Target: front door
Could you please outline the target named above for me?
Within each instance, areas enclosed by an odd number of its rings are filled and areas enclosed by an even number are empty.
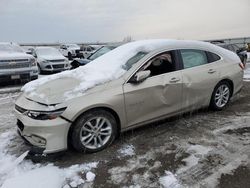
[[[145,63],[139,71],[146,70],[150,70],[151,74],[149,78],[140,83],[125,83],[123,87],[124,91],[125,104],[127,117],[127,122],[128,126],[131,126],[140,123],[176,113],[180,110],[182,101],[182,78],[181,71],[176,69],[173,52],[165,52],[161,54],[154,57],[149,61]]]

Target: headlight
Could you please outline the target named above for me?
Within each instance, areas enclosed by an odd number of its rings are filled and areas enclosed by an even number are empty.
[[[51,120],[55,119],[61,115],[65,110],[67,108],[63,108],[53,111],[44,112],[43,110],[43,112],[39,111],[28,111],[27,110],[26,115],[29,117],[33,119],[40,120]]]
[[[30,60],[32,66],[36,66],[36,59],[33,58],[31,59]]]

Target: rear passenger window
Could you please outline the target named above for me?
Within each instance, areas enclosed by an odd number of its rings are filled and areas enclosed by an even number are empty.
[[[184,69],[185,69],[197,66],[206,64],[208,63],[208,59],[205,51],[199,50],[183,49],[184,50],[180,50],[183,62]]]
[[[221,59],[220,56],[217,55],[211,52],[207,52],[208,58],[208,62],[211,63],[217,61]]]

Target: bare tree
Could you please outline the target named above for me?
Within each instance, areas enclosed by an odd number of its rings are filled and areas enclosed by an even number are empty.
[[[126,36],[125,38],[124,36],[123,42],[125,42],[125,43],[133,41],[133,40],[132,36]]]

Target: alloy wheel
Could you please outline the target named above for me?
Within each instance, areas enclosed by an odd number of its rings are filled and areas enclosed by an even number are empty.
[[[92,118],[86,122],[85,122],[80,131],[80,139],[83,146],[89,149],[97,149],[101,147],[106,144],[109,140],[112,134],[112,127],[111,123],[107,118],[103,117],[95,117],[93,118]]]
[[[215,104],[220,108],[224,107],[228,102],[230,97],[230,88],[225,84],[223,84],[219,86],[216,91],[215,96]]]

